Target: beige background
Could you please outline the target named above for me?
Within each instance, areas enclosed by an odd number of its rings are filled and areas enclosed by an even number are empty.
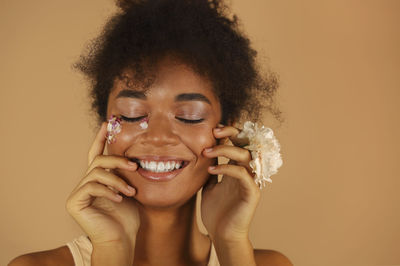
[[[400,57],[400,1],[396,0],[274,1],[259,0],[245,1],[233,0],[233,9],[243,21],[243,25],[265,61],[280,74],[281,85],[278,100],[287,120],[279,129],[272,119],[266,122],[275,132],[281,144],[284,163],[278,174],[273,177],[274,182],[264,192],[251,228],[251,239],[255,247],[280,250],[297,265],[400,265],[399,121]],[[1,0],[0,5],[0,80],[1,84],[0,97],[1,124],[0,185],[0,265],[5,265],[12,257],[24,253],[57,247],[81,234],[80,229],[64,210],[64,201],[85,170],[86,154],[93,137],[94,123],[88,112],[85,83],[82,76],[71,70],[71,64],[79,55],[87,42],[96,35],[107,17],[114,9],[112,0],[60,1],[49,0],[31,1]]]

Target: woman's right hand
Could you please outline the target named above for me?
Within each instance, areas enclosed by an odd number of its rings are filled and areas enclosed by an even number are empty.
[[[136,200],[132,197],[137,194],[134,188],[129,188],[128,184],[120,177],[112,173],[112,169],[119,168],[132,171],[136,171],[138,167],[136,163],[130,161],[125,157],[109,155],[103,155],[106,139],[106,131],[107,123],[104,122],[101,127],[89,151],[88,158],[88,168],[85,175],[69,196],[66,204],[66,208],[69,213],[77,222],[89,237],[93,245],[103,246],[101,245],[124,244],[134,245],[139,227],[140,223],[140,219]],[[122,197],[118,192],[121,193],[127,197]]]

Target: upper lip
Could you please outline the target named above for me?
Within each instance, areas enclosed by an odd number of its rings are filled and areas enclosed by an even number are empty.
[[[135,161],[139,160],[152,161],[189,161],[183,158],[173,156],[169,156],[151,155],[144,155],[142,156],[129,157],[130,160]]]

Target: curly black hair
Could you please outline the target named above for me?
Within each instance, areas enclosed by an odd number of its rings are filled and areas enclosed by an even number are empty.
[[[91,41],[86,50],[72,66],[83,73],[91,83],[91,89],[92,109],[97,113],[99,122],[106,121],[107,104],[108,98],[116,78],[123,79],[122,72],[127,69],[133,70],[136,86],[149,87],[154,79],[154,66],[165,56],[172,55],[180,61],[190,66],[199,74],[211,81],[216,95],[221,103],[222,111],[222,124],[237,122],[243,119],[259,120],[261,112],[265,109],[271,112],[278,121],[282,122],[281,112],[275,105],[273,97],[278,87],[278,80],[275,74],[270,71],[262,72],[255,60],[257,53],[250,45],[250,41],[241,30],[237,16],[228,17],[228,8],[221,0],[120,0],[116,2],[120,10],[108,20],[99,36]]]

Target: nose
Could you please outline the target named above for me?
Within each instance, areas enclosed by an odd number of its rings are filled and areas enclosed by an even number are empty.
[[[140,143],[150,145],[156,146],[175,145],[179,143],[179,139],[178,135],[174,133],[173,126],[166,115],[162,114],[158,114],[156,115],[152,115],[147,123],[148,123],[148,126],[141,135]]]

